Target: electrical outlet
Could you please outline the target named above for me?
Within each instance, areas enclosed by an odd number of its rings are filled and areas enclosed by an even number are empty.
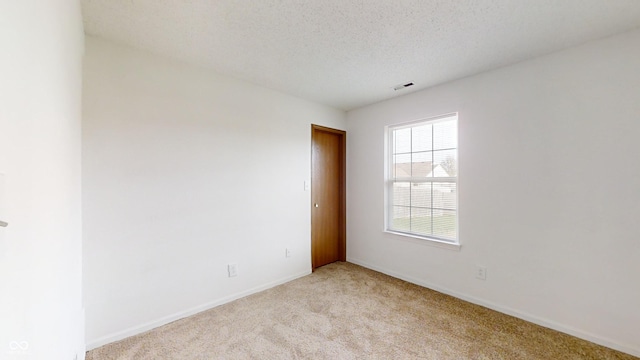
[[[476,271],[476,278],[482,280],[486,280],[487,271],[486,267],[482,266],[477,266]]]
[[[236,277],[237,275],[237,264],[233,263],[229,264],[228,265],[228,277]]]
[[[292,256],[292,253],[290,249],[288,248],[286,248],[285,251],[285,256],[288,258]]]

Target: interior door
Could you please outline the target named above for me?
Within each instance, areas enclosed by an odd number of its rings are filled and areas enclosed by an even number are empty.
[[[346,133],[343,131],[312,125],[312,196],[311,211],[312,269],[337,261],[346,261],[346,167]]]

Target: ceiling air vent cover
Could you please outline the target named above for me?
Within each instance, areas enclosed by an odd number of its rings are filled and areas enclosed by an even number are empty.
[[[409,87],[414,85],[414,83],[410,82],[409,83],[398,85],[393,88],[396,91]]]

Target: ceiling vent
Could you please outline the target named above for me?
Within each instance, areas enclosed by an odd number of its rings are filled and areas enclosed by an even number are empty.
[[[414,85],[415,84],[411,82],[409,83],[403,84],[395,86],[393,89],[396,91],[409,87]]]

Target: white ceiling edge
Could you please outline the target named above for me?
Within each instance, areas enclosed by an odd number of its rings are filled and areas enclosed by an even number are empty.
[[[246,0],[240,3],[230,0],[82,0],[86,33],[202,67],[261,86],[346,111],[441,84],[545,55],[640,27],[640,0],[474,0],[440,1],[430,0],[370,0],[366,2],[347,0],[325,0],[318,2],[304,2],[292,0]],[[415,86],[395,92],[393,86],[414,81]]]

